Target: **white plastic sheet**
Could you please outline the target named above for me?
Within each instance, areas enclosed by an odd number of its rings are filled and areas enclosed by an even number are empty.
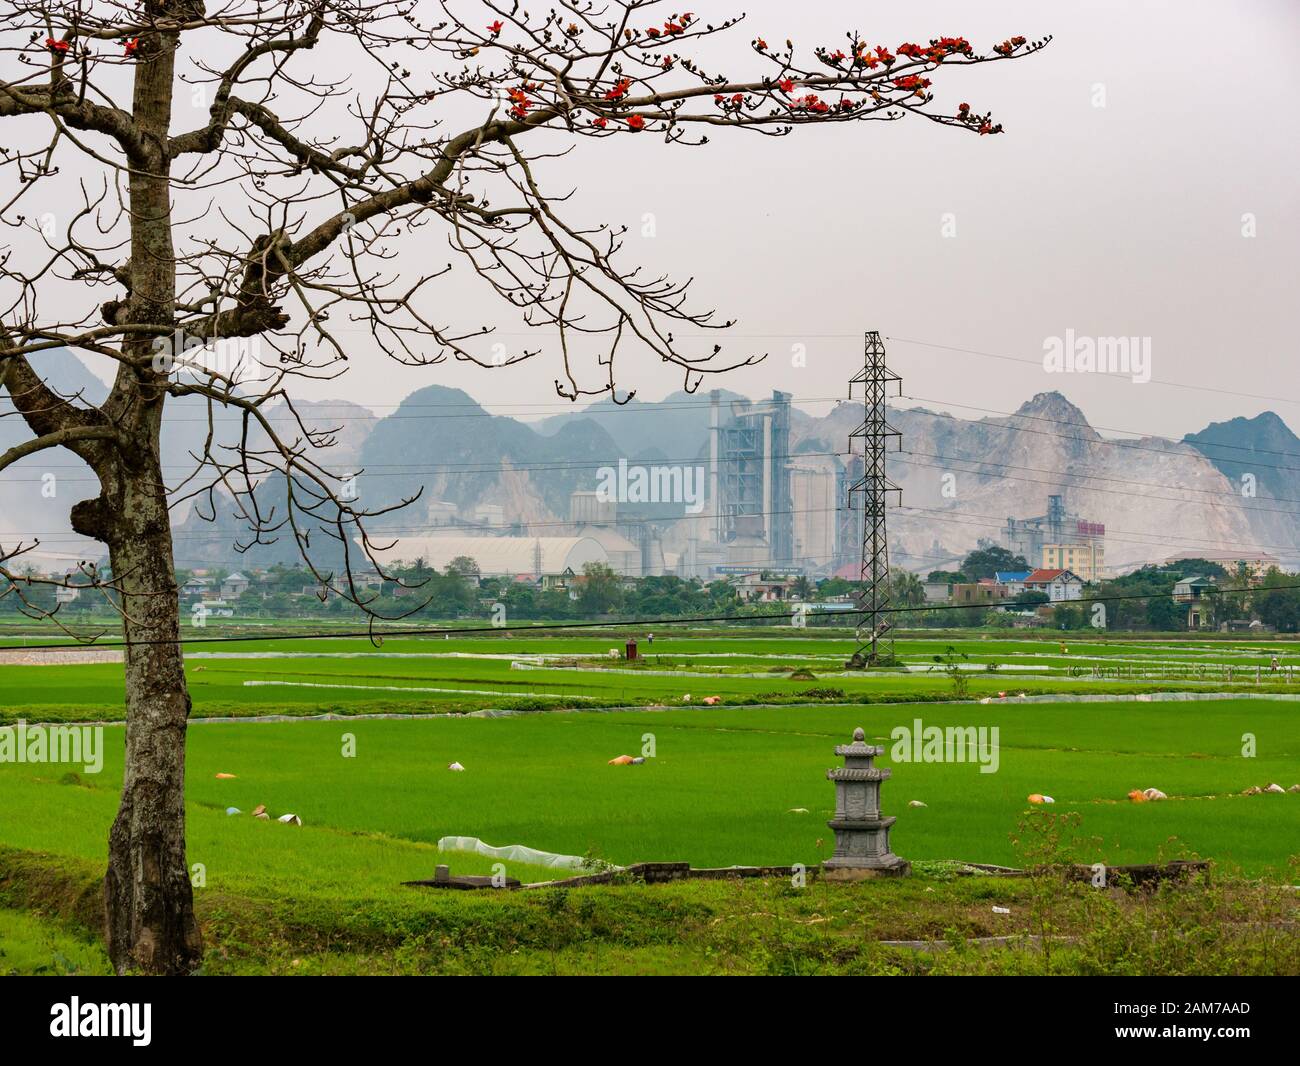
[[[512,845],[497,847],[486,844],[480,838],[465,836],[447,836],[438,840],[438,850],[443,851],[458,851],[469,852],[503,860],[507,860],[541,867],[579,871],[584,870],[584,859],[579,856],[565,855],[541,851],[522,845]]]

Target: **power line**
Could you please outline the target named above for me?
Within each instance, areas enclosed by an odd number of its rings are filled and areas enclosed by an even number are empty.
[[[526,530],[552,526],[566,528],[593,524],[556,520],[531,522],[484,524],[461,527],[387,526],[370,530],[372,536],[394,536],[402,534],[425,534],[421,539],[437,539],[441,534],[432,530],[460,530],[462,535],[472,535],[475,531],[490,530],[507,531],[522,525]],[[1172,543],[1164,533],[1129,530],[1108,526],[1106,536],[1109,541],[1148,546],[1151,539],[1171,546],[1192,549],[1210,547],[1243,548],[1240,542],[1201,538],[1189,538]],[[933,521],[955,522],[1003,528],[1005,517],[903,505],[902,510],[938,516]],[[717,514],[703,513],[662,519],[644,518],[618,520],[608,524],[617,527],[639,526],[696,519],[717,518]],[[232,535],[230,531],[215,528],[204,530],[173,530],[172,540],[224,539]],[[783,514],[841,514],[844,508],[798,508],[781,511],[765,511],[749,512],[756,517]],[[1255,543],[1243,547],[1267,552],[1295,550],[1296,544],[1278,544],[1268,545]],[[40,545],[52,544],[81,543],[69,534],[40,538]],[[946,559],[953,556],[905,553],[910,558]],[[947,469],[936,464],[907,463],[912,466],[940,470]],[[800,558],[822,561],[840,557],[807,555]],[[188,560],[178,557],[177,562],[194,562],[206,565],[211,561],[203,559]],[[8,535],[38,537],[37,532],[14,533]],[[967,518],[990,520],[966,523]],[[535,539],[529,531],[521,535],[528,539]],[[1135,541],[1135,536],[1149,539]],[[496,538],[484,537],[489,542]]]
[[[1208,489],[1200,489],[1174,484],[1145,482],[1099,475],[1052,470],[1008,463],[1000,463],[984,459],[971,459],[937,453],[920,452],[903,449],[901,454],[940,459],[954,462],[1047,474],[1059,478],[1078,478],[1103,481],[1143,488],[1153,488],[1208,495],[1221,499],[1238,499],[1237,493]],[[1094,486],[1068,486],[1093,492],[1128,495],[1140,495],[1148,499],[1163,499],[1172,502],[1195,502],[1187,500],[1176,500],[1166,497],[1152,497],[1143,493],[1131,493],[1093,487]],[[1249,506],[1242,504],[1243,511],[1262,513],[1279,513],[1300,516],[1300,512],[1290,510]],[[1300,499],[1270,497],[1264,499],[1282,503],[1300,503]],[[980,471],[952,471],[956,473],[980,474]],[[999,474],[982,476],[1003,477],[1008,476]],[[1055,484],[1050,482],[1033,482],[1044,484]]]
[[[116,640],[109,642],[94,638],[69,644],[15,645],[0,645],[0,651],[47,651],[100,647],[104,648],[292,640],[367,639],[409,636],[462,636],[485,633],[534,633],[558,630],[623,628],[691,624],[706,622],[758,622],[793,618],[805,614],[801,610],[751,615],[721,615],[551,623],[528,626],[487,626],[456,628],[428,627],[336,632],[255,634],[139,641]],[[959,610],[1004,608],[1009,604],[998,603],[947,604],[882,608],[888,614],[903,614]],[[1170,593],[1146,593],[1111,596],[1099,596],[1067,601],[1055,601],[1055,605],[1084,604],[1165,599]],[[1228,588],[1207,590],[1206,595],[1218,596],[1300,589],[1300,583],[1256,588]],[[861,609],[841,612],[847,615],[863,614]]]
[[[710,467],[716,463],[705,455],[676,459],[655,459],[618,456],[611,459],[555,460],[532,463],[518,463],[508,460],[498,464],[441,463],[425,469],[423,464],[371,464],[358,470],[354,477],[405,477],[415,475],[436,475],[440,473],[494,473],[528,471],[576,470],[590,471],[604,468],[617,469],[619,462],[627,463],[629,469],[683,466]],[[773,455],[768,458],[795,461],[804,458],[845,457],[848,453],[829,451],[825,452],[803,452]],[[730,458],[719,456],[716,464],[758,462],[756,458],[748,456]],[[6,478],[9,483],[41,483],[41,478]],[[70,483],[97,483],[97,478],[59,478]],[[372,473],[369,466],[396,467],[398,471],[386,473]],[[199,471],[204,464],[193,467],[172,464],[171,468]],[[254,472],[272,475],[283,473],[278,467]],[[79,468],[79,464],[62,464],[61,468]],[[250,462],[261,463],[256,455],[250,455]],[[236,450],[222,446],[222,450]],[[343,480],[337,474],[334,480]]]
[[[899,338],[890,336],[890,340],[899,343],[1019,363],[1043,368],[1042,360],[992,353],[913,339]],[[1283,397],[1246,393],[1220,388],[1152,378],[1146,383],[1251,399],[1296,404],[1300,404],[1300,400],[1294,400]],[[1121,381],[1131,384],[1126,377],[1105,373],[1094,373],[1089,376],[1093,378]]]
[[[1211,462],[1220,461],[1246,465],[1247,459],[1209,456],[1202,452],[1195,442],[1164,437],[1157,434],[1142,434],[1149,439],[1161,440],[1173,445],[1183,445],[1193,450],[1192,455],[1163,448],[1146,447],[1134,442],[1106,438],[1099,435],[1094,438],[1066,435],[1022,426],[998,425],[997,428],[1009,432],[1029,433],[1092,445],[1101,445],[1136,451],[1143,451],[1178,459],[1201,458]],[[1002,412],[995,409],[954,403],[948,401],[909,396],[904,398],[1003,415],[1009,418],[1029,419],[1093,430],[1106,428],[1111,432],[1139,433],[1139,431],[1113,429],[1089,424],[1013,412]],[[1261,453],[1300,457],[1300,453],[1263,449],[1254,449],[1250,446],[1200,442],[1204,446],[1230,448]],[[1300,474],[1300,467],[1250,462],[1250,466],[1259,469],[1278,470]],[[904,409],[905,413],[923,413],[932,417],[941,417],[926,409]]]

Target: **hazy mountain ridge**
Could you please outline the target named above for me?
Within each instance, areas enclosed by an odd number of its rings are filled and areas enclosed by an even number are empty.
[[[1002,543],[1000,532],[1008,517],[1026,518],[1045,514],[1049,494],[1063,494],[1068,509],[1086,519],[1107,525],[1106,565],[1121,568],[1162,559],[1182,551],[1258,551],[1268,542],[1223,474],[1191,446],[1158,438],[1120,441],[1101,437],[1089,426],[1082,412],[1057,393],[1041,393],[1020,407],[1014,416],[968,421],[917,410],[896,412],[891,420],[903,432],[903,452],[888,468],[903,491],[904,511],[890,529],[902,552],[933,556],[935,542],[958,554],[980,536]]]
[[[1291,562],[1300,556],[1300,438],[1273,412],[1214,424],[1182,440],[1105,438],[1058,392],[1035,395],[1012,415],[971,420],[921,408],[892,410],[904,449],[889,459],[889,475],[903,490],[902,509],[890,517],[891,547],[897,561],[923,572],[967,551],[982,537],[999,542],[1007,518],[1043,515],[1049,494],[1063,493],[1068,509],[1107,526],[1107,565],[1120,568],[1196,550],[1273,554]],[[431,501],[446,501],[466,516],[485,503],[503,507],[508,522],[563,523],[572,491],[596,487],[599,468],[618,462],[700,462],[707,455],[708,395],[675,393],[656,403],[635,399],[623,407],[608,400],[532,423],[492,414],[464,391],[434,384],[410,394],[383,418],[350,401],[301,401],[296,406],[310,428],[334,432],[335,447],[311,451],[312,458],[339,475],[360,471],[357,484],[362,505],[380,509],[417,495],[416,502],[375,524],[397,535],[424,529]],[[0,533],[7,541],[39,531],[62,552],[100,557],[102,550],[68,532],[68,508],[94,491],[91,475],[72,455],[60,452],[31,456],[0,476]],[[231,545],[247,535],[228,502],[219,501],[215,524],[189,511],[177,516],[179,565],[241,561]],[[844,401],[820,417],[795,410],[790,452],[843,451],[863,415],[860,403]],[[171,404],[163,436],[172,481],[202,443],[208,420],[202,400]],[[72,354],[53,354],[41,366],[60,393],[100,400],[106,388]],[[295,558],[292,536],[241,558],[248,567]],[[282,406],[269,408],[270,421],[289,443],[303,434]],[[0,449],[27,438],[25,426],[15,417],[0,418]],[[53,469],[72,480],[52,498],[41,497],[41,473]],[[283,507],[283,487],[268,482],[258,496]],[[1245,475],[1253,476],[1255,496],[1241,493]]]

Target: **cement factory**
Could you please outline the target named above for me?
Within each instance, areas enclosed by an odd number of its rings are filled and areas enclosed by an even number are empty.
[[[862,540],[862,509],[848,506],[848,488],[862,477],[863,458],[817,450],[791,451],[791,394],[778,391],[761,401],[730,398],[715,390],[709,400],[707,442],[694,464],[640,464],[628,459],[578,475],[580,486],[569,494],[567,516],[543,522],[523,522],[496,503],[465,509],[437,499],[427,504],[427,536],[403,537],[400,551],[440,569],[458,557],[474,558],[484,576],[578,573],[586,562],[601,562],[628,578],[667,574],[706,580],[762,572],[783,576],[857,576]],[[1027,518],[1008,517],[1001,544],[1035,568],[1069,570],[1088,583],[1100,578],[1104,567],[1105,526],[1069,511],[1062,495],[1050,495],[1045,515]]]
[[[437,500],[427,504],[427,536],[402,538],[402,554],[421,556],[440,569],[456,557],[474,557],[485,577],[582,569],[586,562],[601,561],[627,577],[667,574],[705,579],[761,571],[824,575],[858,558],[862,522],[846,505],[848,486],[860,475],[861,461],[832,454],[791,454],[791,394],[774,391],[770,399],[755,402],[730,398],[715,390],[710,396],[707,444],[693,465],[638,464],[629,460],[591,471],[592,487],[578,487],[569,495],[567,521],[538,523],[515,521],[498,504],[465,509]]]

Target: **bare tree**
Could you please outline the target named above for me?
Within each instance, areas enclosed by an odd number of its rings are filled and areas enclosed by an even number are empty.
[[[957,36],[887,47],[854,34],[801,56],[792,43],[751,39],[743,78],[709,69],[714,40],[742,22],[668,10],[664,0],[563,0],[536,12],[502,0],[78,0],[62,2],[0,2],[2,220],[15,236],[0,251],[0,386],[32,438],[0,456],[0,468],[45,449],[69,449],[93,470],[100,492],[70,508],[72,529],[107,546],[108,570],[87,567],[76,583],[100,589],[122,614],[127,700],[126,773],[105,876],[106,942],[116,969],[184,974],[202,958],[184,847],[184,749],[189,714],[169,513],[186,500],[206,511],[233,500],[249,531],[240,548],[290,537],[322,587],[367,609],[373,598],[357,574],[383,568],[365,522],[376,517],[342,489],[355,471],[328,470],[321,459],[334,434],[296,415],[293,380],[336,377],[359,345],[415,366],[450,358],[501,368],[550,352],[557,359],[559,396],[616,395],[616,360],[626,352],[675,364],[692,392],[705,376],[755,361],[715,344],[696,349],[675,335],[730,326],[688,304],[688,283],[622,265],[620,228],[579,223],[539,176],[545,162],[584,140],[657,136],[668,146],[701,145],[719,130],[783,137],[801,126],[919,118],[978,136],[1002,131],[986,112],[937,108],[929,88],[936,70],[1021,58],[1047,43],[1014,37],[984,52]],[[539,337],[538,345],[505,355],[487,326],[457,327],[436,282],[455,276],[492,289]],[[54,348],[115,363],[110,395],[97,406],[53,390],[37,367]],[[159,436],[168,399],[205,405],[208,437],[181,474],[162,457]],[[425,270],[426,257],[396,248],[436,232],[446,237],[453,265]],[[57,189],[63,222],[53,226],[24,213],[43,187]],[[0,571],[11,592],[27,587],[11,562],[34,544],[0,546]],[[274,480],[282,493],[276,506],[253,490]],[[330,545],[336,565],[314,562],[313,543]]]

